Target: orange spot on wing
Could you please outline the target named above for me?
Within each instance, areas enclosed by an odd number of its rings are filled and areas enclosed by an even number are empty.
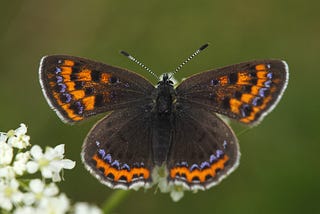
[[[74,61],[70,60],[64,60],[64,61],[63,65],[68,66],[74,66]]]
[[[49,82],[50,87],[54,87],[56,84],[56,82]]]
[[[261,79],[258,79],[257,84],[256,85],[260,87],[264,87],[264,83],[265,83],[267,79],[265,78]]]
[[[148,169],[142,167],[140,168],[133,168],[129,171],[128,171],[125,169],[121,169],[119,170],[110,166],[111,165],[107,163],[100,159],[97,154],[95,154],[92,159],[96,161],[96,168],[103,168],[104,170],[104,175],[107,176],[110,172],[113,176],[114,174],[114,181],[116,182],[123,176],[125,176],[127,178],[127,182],[132,182],[133,176],[135,175],[139,176],[142,175],[144,179],[148,179],[150,175],[150,173]]]
[[[230,99],[230,107],[232,112],[237,114],[239,113],[239,109],[242,103],[242,102],[238,100],[233,98],[234,99]]]
[[[62,102],[61,102],[60,98],[60,94],[55,92],[54,91],[53,96],[55,99],[58,105],[66,112],[68,117],[73,120],[76,121],[82,120],[83,118],[84,117],[74,114],[74,113],[72,109],[70,109],[70,104],[66,104]]]
[[[111,75],[107,73],[102,73],[101,78],[101,82],[104,83],[109,83],[109,80]]]
[[[240,72],[238,73],[238,77],[237,84],[241,85],[245,85],[250,84],[250,80],[252,79],[248,74],[248,72],[243,71],[245,72]]]
[[[219,82],[223,87],[223,85],[228,84],[228,77],[227,76],[223,76],[219,78]]]
[[[265,71],[259,71],[257,72],[256,73],[257,77],[259,78],[266,79],[267,72]]]
[[[251,94],[242,94],[241,99],[241,101],[246,103],[250,103],[251,101],[255,96]]]
[[[75,114],[74,113],[72,109],[70,109],[70,104],[65,104],[61,106],[67,114],[69,118],[75,121],[78,121],[83,119],[84,118],[80,116]]]
[[[64,105],[65,104],[61,102],[60,98],[60,94],[55,92],[53,92],[53,95],[59,106],[60,106]]]
[[[87,69],[85,69],[83,70],[77,74],[78,81],[91,81],[91,70]]]
[[[77,100],[82,98],[86,95],[85,94],[84,90],[74,90],[76,91],[71,91],[70,94],[73,95],[74,99]]]
[[[251,87],[251,94],[254,95],[258,95],[259,93],[259,91],[260,87],[259,87],[255,85]]]
[[[69,81],[70,82],[65,82],[66,87],[67,85],[68,91],[72,91],[75,90],[75,82],[71,82]]]
[[[48,80],[49,79],[50,79],[56,76],[55,74],[49,73],[47,75]]]
[[[268,104],[272,99],[272,98],[273,97],[269,96],[263,99],[263,103],[260,107],[260,109],[265,109]]]
[[[66,82],[70,82],[71,81],[70,76],[70,74],[66,74],[64,75],[60,75],[63,77],[63,81]]]
[[[242,121],[240,122],[247,123],[247,124],[251,122],[253,122],[247,118],[243,118],[239,120]]]
[[[253,122],[256,118],[256,115],[257,113],[262,111],[265,110],[265,109],[270,101],[273,99],[271,98],[273,97],[269,96],[265,98],[264,97],[262,105],[258,107],[253,107],[253,110],[249,116],[245,117],[240,119],[241,122],[245,123],[249,123]]]
[[[258,71],[266,71],[266,66],[263,64],[259,64],[255,66],[255,69]]]
[[[67,75],[71,75],[72,71],[72,68],[70,67],[61,67],[61,74],[62,76]]]
[[[186,180],[191,183],[194,177],[198,177],[200,181],[202,183],[206,181],[206,177],[207,175],[211,175],[213,178],[216,174],[216,170],[219,169],[224,169],[225,162],[226,163],[229,159],[230,158],[226,155],[224,155],[224,157],[216,162],[212,164],[210,168],[208,168],[201,170],[198,169],[191,171],[186,167],[175,167],[170,170],[170,174],[171,178],[175,179],[176,174],[185,174],[186,176]]]
[[[95,96],[88,96],[90,97],[83,98],[83,99],[82,101],[85,107],[85,110],[93,110],[94,108],[95,100]]]

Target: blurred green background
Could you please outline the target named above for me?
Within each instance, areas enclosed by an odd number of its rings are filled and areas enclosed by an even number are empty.
[[[320,60],[320,1],[277,0],[261,1],[254,0],[230,1],[169,1],[163,0],[107,1],[99,0],[95,1],[73,0],[65,1],[13,0],[0,2],[0,72],[1,76],[0,85],[0,130],[5,131],[18,127],[22,121],[27,124],[32,144],[49,145],[66,144],[66,157],[77,161],[76,169],[64,172],[65,181],[59,184],[62,190],[74,201],[87,201],[99,204],[111,195],[113,191],[102,185],[85,170],[80,159],[82,141],[97,118],[74,126],[64,125],[49,107],[42,94],[38,80],[38,67],[40,59],[43,55],[56,54],[67,54],[86,57],[139,72],[154,82],[153,78],[143,70],[118,53],[122,49],[134,55],[159,74],[173,70],[177,65],[203,43],[210,42],[210,46],[177,75],[178,79],[209,69],[253,59],[268,58],[279,58],[287,61],[290,69],[290,78],[288,87],[279,105],[260,125],[247,131],[239,136],[242,155],[239,168],[218,186],[207,191],[194,194],[188,192],[180,202],[174,204],[168,194],[154,194],[154,190],[133,192],[128,197],[114,212],[121,213],[237,213],[320,213],[319,201],[320,197],[320,159],[319,114],[320,101],[319,97],[320,73],[318,64]],[[247,128],[233,123],[237,134]]]

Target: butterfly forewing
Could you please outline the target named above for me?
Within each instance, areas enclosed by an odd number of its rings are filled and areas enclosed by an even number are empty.
[[[39,70],[40,74],[40,83],[49,103],[55,110],[60,118],[65,122],[73,123],[84,119],[92,115],[112,110],[135,105],[145,101],[142,100],[150,99],[150,95],[155,86],[139,75],[121,68],[119,68],[90,60],[78,57],[59,55],[46,56],[42,58]]]
[[[237,120],[246,124],[253,124],[262,119],[265,114],[274,107],[281,96],[287,84],[288,76],[288,68],[286,62],[279,60],[257,60],[229,66],[197,74],[183,81],[177,88],[177,101],[184,105],[191,105],[211,110]]]

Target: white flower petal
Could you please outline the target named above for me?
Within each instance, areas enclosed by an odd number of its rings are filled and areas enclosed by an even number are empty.
[[[43,190],[44,195],[49,196],[54,196],[58,194],[59,193],[59,189],[58,188],[54,183],[50,183],[44,190],[44,192]]]
[[[12,202],[14,202],[14,204],[20,203],[23,199],[23,193],[19,191],[18,191],[14,193],[13,193],[11,197]]]
[[[37,214],[40,213],[36,210],[38,209],[30,206],[24,206],[22,207],[17,207],[19,208],[15,209],[14,214]]]
[[[61,181],[61,177],[59,173],[57,172],[53,172],[52,179],[53,182],[60,182]]]
[[[17,136],[26,134],[27,132],[27,128],[25,124],[21,123],[19,129],[18,127],[15,131],[15,133]]]
[[[60,172],[63,167],[63,165],[61,161],[59,160],[54,160],[50,162],[49,166],[50,170],[56,172]]]
[[[31,191],[35,193],[39,193],[43,192],[44,188],[44,183],[39,179],[34,179],[30,181],[29,186]]]
[[[8,138],[6,134],[0,133],[0,144],[1,142],[6,143],[7,139]]]
[[[180,200],[184,195],[184,192],[182,191],[173,191],[175,190],[171,191],[170,195],[173,201],[176,202]]]
[[[13,156],[13,148],[6,143],[4,142],[0,142],[0,165],[7,165],[11,163]]]
[[[15,160],[21,162],[25,163],[29,160],[30,156],[30,152],[28,151],[26,152],[21,152],[16,155]]]
[[[24,194],[23,198],[23,202],[27,205],[31,205],[36,201],[36,197],[34,193],[32,192],[28,192]]]
[[[46,149],[44,153],[44,158],[48,160],[52,160],[56,159],[57,155],[57,153],[54,149],[50,147],[46,147]]]
[[[16,179],[12,179],[10,182],[10,187],[15,190],[18,189],[19,185],[19,183]]]
[[[62,214],[66,213],[69,209],[70,208],[70,204],[69,199],[64,195],[66,194],[62,194],[57,197],[50,197],[44,198],[40,201],[39,206],[40,210],[41,208],[42,213],[53,213]]]
[[[39,145],[36,145],[32,146],[32,147],[30,151],[30,153],[35,160],[38,160],[43,156],[42,149]]]
[[[21,162],[14,162],[13,165],[13,169],[16,174],[21,176],[26,170],[26,164]]]
[[[44,167],[42,168],[41,169],[41,173],[44,178],[52,178],[52,172],[48,167]]]
[[[0,183],[0,207],[2,207],[4,209],[9,211],[10,210],[13,208],[13,204],[16,204],[21,202],[23,197],[23,195],[19,190],[19,184],[17,180],[13,178],[14,179],[11,179],[9,183]]]
[[[65,145],[63,144],[59,144],[61,145],[57,145],[54,149],[60,157],[61,155],[63,159],[63,155],[65,151]]]
[[[12,210],[13,207],[12,203],[9,199],[4,197],[0,197],[0,207],[8,211]]]
[[[0,167],[0,178],[4,178],[8,180],[10,180],[14,178],[15,178],[15,172],[12,166],[3,166],[5,167]]]
[[[26,171],[27,165],[26,163],[30,157],[30,153],[28,152],[21,153],[23,152],[16,154],[15,161],[13,163],[13,168],[16,174],[21,175]]]
[[[38,171],[39,167],[39,164],[37,162],[33,161],[29,161],[26,165],[27,172],[31,174],[32,174]]]
[[[83,202],[79,202],[74,205],[74,213],[77,214],[102,214],[102,210],[100,210],[97,206],[91,205],[87,203]]]
[[[60,161],[63,163],[63,168],[66,169],[73,169],[75,166],[76,162],[69,159],[64,159]]]

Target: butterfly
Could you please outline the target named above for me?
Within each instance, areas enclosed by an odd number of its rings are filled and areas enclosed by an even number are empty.
[[[156,86],[140,75],[125,69],[79,57],[63,55],[51,55],[42,57],[39,70],[40,83],[47,101],[63,122],[71,124],[77,123],[98,114],[109,112],[89,132],[82,146],[82,159],[87,169],[101,182],[111,188],[131,189],[152,186],[154,181],[153,170],[157,167],[164,167],[167,173],[166,178],[169,185],[182,185],[185,189],[194,190],[205,190],[217,184],[238,166],[240,155],[237,137],[232,130],[217,114],[226,116],[245,125],[256,125],[269,112],[273,109],[280,99],[286,87],[288,80],[288,67],[285,61],[275,59],[257,60],[241,63],[207,71],[188,77],[175,88],[172,79],[173,75],[165,74],[160,78]],[[208,46],[207,44],[201,47],[176,70]],[[125,52],[121,52],[126,56],[144,67],[141,63]]]

